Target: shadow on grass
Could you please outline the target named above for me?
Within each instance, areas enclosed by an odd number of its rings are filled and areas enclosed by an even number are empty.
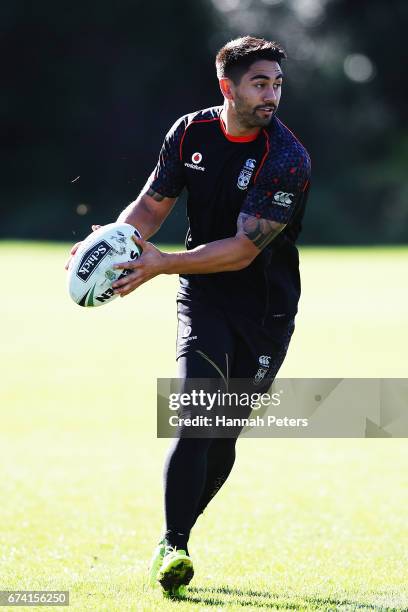
[[[223,586],[209,588],[195,587],[189,587],[186,596],[182,599],[187,602],[211,606],[218,606],[231,605],[231,603],[245,607],[260,608],[268,608],[292,610],[299,610],[307,607],[318,610],[324,610],[325,612],[336,611],[344,606],[348,610],[365,610],[387,612],[396,612],[397,608],[392,608],[370,604],[365,604],[360,602],[342,598],[330,598],[308,597],[300,596],[296,598],[267,591],[255,591],[251,589],[245,590]],[[230,598],[222,598],[223,595],[235,597],[233,603]],[[261,599],[267,600],[269,601],[261,601]]]

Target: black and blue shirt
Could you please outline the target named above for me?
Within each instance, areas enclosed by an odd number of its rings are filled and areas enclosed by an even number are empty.
[[[247,268],[239,271],[180,276],[180,291],[187,296],[193,292],[201,294],[204,299],[217,300],[224,308],[240,312],[249,316],[260,317],[267,307],[272,313],[292,315],[296,313],[300,290],[298,251],[295,244],[300,231],[310,181],[310,159],[306,150],[294,135],[276,116],[268,126],[252,137],[234,137],[227,134],[221,115],[222,105],[184,115],[172,127],[165,138],[156,167],[150,178],[149,187],[166,197],[176,198],[185,187],[188,193],[187,213],[190,224],[185,243],[188,250],[213,241],[235,236],[237,229],[237,219],[240,212],[286,224],[284,229],[255,259]]]

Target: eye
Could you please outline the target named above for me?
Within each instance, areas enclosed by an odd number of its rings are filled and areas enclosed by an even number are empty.
[[[263,83],[259,83],[255,84],[256,89],[257,88],[261,88],[265,87],[265,84]]]
[[[274,86],[275,89],[277,89],[281,87],[282,85],[282,83],[275,83]]]

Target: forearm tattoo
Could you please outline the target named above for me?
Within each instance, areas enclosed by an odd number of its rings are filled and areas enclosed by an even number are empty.
[[[271,242],[283,229],[286,225],[274,221],[263,218],[258,218],[244,213],[240,213],[238,219],[237,226],[238,224],[238,230],[243,232],[253,243],[258,248],[261,250]]]
[[[155,201],[160,202],[163,200],[164,200],[165,196],[163,196],[160,194],[154,191],[153,189],[149,188],[147,191],[147,195],[153,198]]]

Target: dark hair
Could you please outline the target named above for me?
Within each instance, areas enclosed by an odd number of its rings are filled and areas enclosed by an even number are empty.
[[[217,74],[218,78],[228,77],[238,84],[242,76],[255,61],[262,60],[276,61],[280,65],[282,59],[287,57],[285,51],[279,43],[247,35],[230,41],[219,50],[215,59]]]

